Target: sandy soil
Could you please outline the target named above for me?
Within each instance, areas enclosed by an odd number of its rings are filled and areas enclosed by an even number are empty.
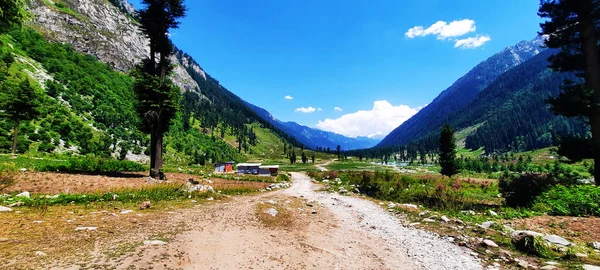
[[[93,258],[94,264],[88,265],[90,269],[106,266],[122,269],[477,269],[481,268],[477,260],[469,255],[467,251],[433,235],[410,227],[403,227],[400,221],[372,202],[356,197],[348,197],[314,191],[315,186],[305,174],[293,173],[293,184],[290,189],[253,196],[233,197],[230,202],[207,205],[181,212],[164,226],[169,226],[173,223],[185,222],[188,230],[169,240],[166,245],[154,246],[140,246],[133,252],[118,258]],[[266,204],[291,216],[292,222],[285,222],[276,227],[263,222],[257,209],[264,209]]]

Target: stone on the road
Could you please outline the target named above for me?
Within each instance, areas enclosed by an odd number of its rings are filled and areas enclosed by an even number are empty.
[[[48,256],[47,255],[47,254],[41,251],[35,251],[35,256],[42,257]]]
[[[144,243],[144,245],[151,246],[162,245],[166,245],[167,243],[167,242],[159,240],[145,240]]]
[[[74,230],[77,231],[96,231],[97,229],[97,227],[78,227]]]

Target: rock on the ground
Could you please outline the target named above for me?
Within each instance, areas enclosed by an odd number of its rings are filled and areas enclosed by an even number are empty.
[[[591,245],[594,249],[600,250],[600,242],[592,242]]]
[[[274,205],[278,204],[277,203],[276,201],[272,200],[268,200],[267,203]]]
[[[211,201],[215,199],[212,197],[208,197],[210,198],[205,199]]]
[[[134,211],[132,210],[122,210],[119,214],[123,215],[132,213]]]
[[[78,227],[74,230],[77,231],[97,231],[97,227]]]
[[[571,243],[565,239],[557,235],[547,235],[543,237],[548,243],[564,246],[569,246],[573,244]]]
[[[429,223],[433,222],[437,222],[433,219],[429,218],[425,218],[421,221],[426,222],[431,222]]]
[[[265,213],[271,215],[273,217],[275,217],[278,213],[278,211],[274,208],[270,208],[266,210],[265,209]]]
[[[413,210],[418,210],[418,206],[413,204],[400,204],[399,206],[402,208],[410,210],[415,209]]]
[[[585,270],[600,270],[600,266],[591,265],[587,264],[583,264],[585,265],[582,265],[582,268]]]
[[[476,212],[472,210],[464,210],[466,211],[461,211],[462,214],[469,215],[476,215]]]
[[[528,236],[538,237],[543,235],[540,233],[532,231],[519,230],[517,231],[513,231],[515,232],[511,233],[511,237],[513,241],[519,241],[524,238]]]
[[[140,209],[142,210],[146,209],[151,208],[151,202],[149,201],[145,201],[140,205]]]
[[[149,246],[156,245],[166,245],[167,243],[167,242],[159,240],[145,240],[144,243],[144,245],[151,245]]]
[[[16,197],[23,197],[30,198],[30,192],[26,191],[21,193],[20,193],[15,196]]]
[[[499,215],[495,212],[496,211],[490,210],[488,211],[490,215],[494,216],[498,216]]]
[[[583,253],[575,253],[575,256],[578,258],[587,258],[588,256],[587,254]]]
[[[552,265],[547,265],[542,267],[541,266],[540,270],[554,270],[559,269],[556,266]]]
[[[35,251],[35,256],[42,257],[48,256],[47,255],[47,254],[41,251]]]
[[[448,223],[450,220],[449,218],[444,215],[443,217],[442,215],[440,219],[444,222]]]
[[[483,239],[483,244],[484,244],[489,247],[498,247],[498,245],[494,242],[492,240],[486,239],[484,241]]]
[[[430,212],[428,211],[422,211],[424,212],[420,212],[419,215],[420,216],[424,216],[428,214]]]
[[[0,212],[11,212],[12,210],[12,209],[8,207],[0,206]]]
[[[479,227],[484,228],[486,229],[491,227],[491,226],[495,224],[495,222],[493,221],[486,221],[488,222],[483,222],[483,223],[479,225]]]

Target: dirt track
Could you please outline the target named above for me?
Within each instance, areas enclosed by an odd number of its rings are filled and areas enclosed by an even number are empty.
[[[293,172],[293,185],[290,189],[253,196],[237,197],[227,203],[218,203],[183,211],[173,222],[185,221],[190,230],[176,236],[163,246],[141,246],[134,252],[117,259],[102,260],[91,266],[109,265],[118,269],[328,269],[476,269],[481,268],[477,261],[457,246],[419,230],[401,226],[400,221],[372,202],[363,199],[313,191],[315,187],[306,175]],[[266,226],[258,217],[256,207],[260,205],[274,206],[286,212],[293,221],[278,227]]]

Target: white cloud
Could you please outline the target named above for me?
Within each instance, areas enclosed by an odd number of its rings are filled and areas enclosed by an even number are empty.
[[[449,23],[443,21],[439,21],[433,24],[426,29],[422,26],[416,26],[409,29],[404,35],[409,38],[421,37],[429,35],[436,35],[438,39],[444,40],[448,38],[457,37],[462,36],[468,33],[476,31],[475,21],[468,19],[464,19],[462,20],[456,20]]]
[[[362,110],[352,113],[346,114],[336,119],[327,119],[318,122],[317,127],[323,130],[329,131],[351,137],[363,136],[374,137],[379,137],[387,134],[418,112],[423,107],[415,108],[411,108],[406,105],[402,105],[394,106],[384,99],[380,101],[375,101],[372,109],[368,111]]]
[[[461,48],[470,49],[479,47],[492,39],[487,35],[484,35],[482,36],[470,37],[465,39],[461,39],[456,41],[454,47],[457,48]]]
[[[289,95],[286,95],[284,98],[287,100],[293,100],[293,97]]]
[[[322,111],[322,108],[318,108],[317,110],[320,111]]]
[[[310,107],[302,107],[295,109],[295,112],[310,113],[315,112],[316,110],[315,108],[308,106]]]
[[[337,107],[334,107],[334,110],[339,112],[343,111],[343,109],[339,107],[335,106]]]

